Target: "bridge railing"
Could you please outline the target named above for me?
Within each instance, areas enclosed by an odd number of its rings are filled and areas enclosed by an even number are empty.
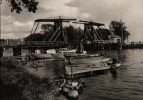
[[[109,40],[94,40],[93,43],[113,43],[113,41]]]
[[[22,45],[24,43],[21,41],[17,41],[19,42],[13,41],[4,41],[6,42],[1,42],[1,46],[5,47],[6,46],[15,46]]]
[[[22,46],[59,46],[67,44],[66,42],[62,41],[49,41],[51,42],[47,41],[4,41],[6,42],[1,42],[1,45],[4,46],[19,46],[17,45]],[[113,41],[109,40],[95,40],[91,42],[94,43],[105,43],[103,44],[110,43],[115,43]],[[69,43],[69,45],[77,45],[77,43],[73,42],[75,43]]]
[[[40,46],[53,45],[57,45],[66,44],[66,42],[58,41],[49,41],[51,42],[47,41],[26,41],[28,42],[24,42],[23,45],[33,46],[31,45],[36,46]]]
[[[58,41],[49,41],[51,42],[47,41],[18,41],[20,42],[12,41],[6,42],[8,41],[4,42],[1,42],[1,45],[4,46],[19,46],[17,45],[24,46],[55,46],[62,45],[66,44],[66,42]]]

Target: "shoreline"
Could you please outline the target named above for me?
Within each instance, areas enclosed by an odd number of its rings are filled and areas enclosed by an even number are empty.
[[[1,82],[2,86],[1,87],[2,99],[12,99],[12,98],[16,100],[25,99],[27,99],[26,98],[30,100],[36,98],[36,99],[38,98],[44,100],[45,100],[46,97],[47,99],[47,95],[51,94],[53,90],[55,87],[53,82],[50,78],[40,77],[37,73],[37,75],[32,73],[24,68],[20,63],[12,61],[12,60],[5,58],[1,58]]]

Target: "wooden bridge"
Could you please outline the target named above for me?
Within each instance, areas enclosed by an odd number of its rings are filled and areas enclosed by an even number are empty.
[[[55,41],[56,42],[49,41],[51,42],[47,41],[26,41],[28,42],[24,41],[20,41],[18,42],[12,41],[8,41],[10,42],[2,42],[1,45],[3,47],[10,47],[11,48],[20,46],[22,48],[35,47],[50,47],[51,48],[55,46],[59,46],[67,44],[68,43],[64,42],[59,41],[61,42]]]
[[[40,49],[45,49],[43,50],[52,49],[56,49],[61,48],[68,47],[68,46],[72,48],[73,47],[78,47],[76,46],[80,44],[78,43],[82,43],[84,47],[85,50],[96,50],[111,49],[111,47],[114,47],[114,49],[117,49],[119,43],[114,43],[114,41],[107,40],[103,40],[99,34],[94,28],[94,26],[100,29],[100,26],[104,26],[104,24],[98,23],[91,21],[85,21],[79,20],[81,21],[77,23],[79,24],[83,24],[84,26],[84,31],[83,35],[79,40],[72,43],[68,43],[67,39],[66,34],[63,28],[63,23],[66,23],[72,21],[76,21],[76,19],[67,18],[63,18],[59,17],[58,18],[54,18],[50,19],[51,18],[45,19],[39,19],[35,20],[33,27],[31,31],[31,34],[36,34],[37,32],[38,27],[41,27],[42,30],[50,30],[51,27],[52,29],[52,26],[47,23],[48,22],[53,23],[53,32],[51,35],[47,34],[46,35],[42,41],[34,41],[34,36],[33,36],[26,41],[9,41],[1,42],[1,44],[0,51],[2,55],[3,53],[3,48],[13,48],[13,55],[21,55],[21,49],[27,48],[28,49],[30,53],[34,53],[37,48]],[[45,23],[41,25],[40,23],[44,23],[43,22]],[[48,40],[48,41],[45,40],[49,39]],[[41,26],[38,25],[40,24]],[[48,24],[45,24],[46,23]]]
[[[62,41],[4,41],[6,42],[1,42],[1,47],[5,48],[6,47],[10,47],[11,48],[20,46],[21,48],[36,47],[49,47],[50,48],[55,47],[59,47],[65,45],[77,46],[78,42],[70,43],[69,43]],[[91,42],[89,41],[87,41],[87,44],[95,43],[96,45],[96,43],[100,44],[104,44],[115,43],[113,41],[109,40],[95,40]]]

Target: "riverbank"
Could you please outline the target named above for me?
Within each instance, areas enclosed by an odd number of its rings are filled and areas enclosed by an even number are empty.
[[[123,49],[142,49],[143,48],[143,44],[139,43],[141,44],[125,44],[123,45]]]
[[[5,58],[7,57],[2,57],[1,60],[1,93],[1,99],[4,100],[34,100],[32,99],[41,100],[46,100],[50,97],[49,96],[54,89],[55,87],[53,81],[49,78],[43,78],[39,77],[36,75],[31,73],[24,68],[21,63],[14,61],[11,59]]]

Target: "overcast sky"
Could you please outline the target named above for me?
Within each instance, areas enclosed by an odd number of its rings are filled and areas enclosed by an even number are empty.
[[[5,0],[3,0],[2,5],[2,13],[1,18],[2,22],[2,35],[1,33],[2,38],[21,38],[26,36],[29,34],[24,34],[24,32],[18,33],[18,31],[28,31],[32,29],[33,21],[38,18],[45,18],[57,16],[63,16],[75,18],[79,19],[94,20],[94,21],[104,23],[108,29],[111,20],[115,20],[120,21],[122,17],[122,21],[124,21],[126,26],[128,27],[127,29],[131,34],[130,38],[128,39],[131,41],[143,41],[143,0],[36,0],[40,2],[39,3],[37,13],[30,13],[25,11],[25,10],[20,14],[12,13],[10,12],[10,8]],[[11,31],[11,33],[7,34],[9,33],[4,33],[6,31]],[[17,33],[12,33],[13,32],[14,32],[17,31]]]

